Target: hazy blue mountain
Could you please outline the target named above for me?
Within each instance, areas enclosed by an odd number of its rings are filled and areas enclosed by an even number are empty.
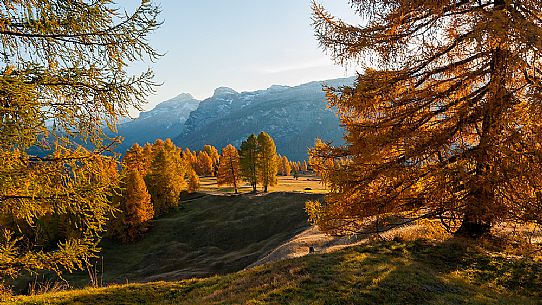
[[[275,140],[278,152],[293,160],[303,160],[307,158],[307,148],[313,146],[316,137],[339,144],[343,143],[343,131],[339,125],[339,119],[333,109],[326,109],[325,95],[321,88],[323,84],[334,86],[350,85],[355,81],[353,77],[325,81],[313,82],[293,87],[285,86],[273,86],[265,90],[239,93],[230,88],[223,87],[216,89],[213,96],[202,101],[196,110],[192,111],[183,128],[179,128],[179,136],[173,139],[177,145],[194,149],[201,149],[204,144],[211,144],[220,149],[229,143],[238,147],[243,140],[252,133],[258,133],[263,130],[269,133]]]
[[[176,97],[158,104],[154,109],[146,112],[141,112],[139,117],[121,124],[118,127],[118,136],[122,136],[124,139],[123,143],[117,147],[116,151],[123,152],[135,143],[142,145],[148,142],[152,143],[159,138],[174,138],[184,131],[185,123],[191,112],[197,109],[200,101],[195,99],[190,94],[184,93]]]

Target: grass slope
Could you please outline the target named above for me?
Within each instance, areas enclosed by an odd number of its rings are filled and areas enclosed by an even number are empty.
[[[103,248],[104,283],[144,281],[173,280],[227,273],[240,270],[254,262],[261,256],[283,243],[308,225],[304,205],[306,200],[320,198],[322,195],[305,194],[271,193],[264,195],[221,196],[217,195],[196,194],[182,200],[182,206],[177,211],[155,220],[153,227],[142,240],[129,244],[121,244],[105,240],[102,244]],[[75,286],[82,286],[88,282],[88,277],[84,274],[67,277]]]
[[[203,279],[195,279],[176,282],[161,282],[124,285],[49,294],[40,296],[14,298],[4,304],[542,304],[542,263],[527,259],[507,257],[501,254],[466,246],[459,241],[449,241],[439,244],[417,241],[412,242],[379,242],[368,245],[349,248],[335,253],[309,255],[298,259],[288,260],[227,275]]]

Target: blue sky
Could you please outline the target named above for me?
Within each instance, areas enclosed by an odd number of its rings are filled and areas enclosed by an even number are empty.
[[[267,88],[274,84],[295,85],[310,81],[328,79],[353,75],[354,70],[334,65],[330,58],[318,47],[311,24],[310,0],[155,0],[162,8],[163,26],[150,37],[151,44],[159,51],[166,54],[156,63],[136,64],[137,69],[150,65],[156,73],[156,81],[164,84],[157,89],[157,94],[149,97],[149,103],[143,107],[149,110],[161,101],[171,98],[183,92],[188,92],[200,99],[211,96],[216,87],[227,86],[239,91],[249,91]],[[320,2],[336,15],[349,20],[356,20],[353,16],[346,0],[321,0]]]

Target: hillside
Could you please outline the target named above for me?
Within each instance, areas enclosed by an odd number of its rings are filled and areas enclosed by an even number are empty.
[[[283,86],[273,86],[265,90],[239,93],[230,88],[221,87],[216,90],[213,96],[201,102],[196,110],[191,113],[184,126],[184,131],[173,140],[178,146],[199,149],[205,144],[211,144],[221,148],[230,143],[238,147],[245,138],[252,133],[258,133],[263,130],[269,133],[274,139],[279,153],[285,155],[292,160],[303,160],[307,158],[307,148],[312,146],[317,137],[339,144],[343,142],[343,131],[339,125],[339,120],[334,110],[326,108],[325,97],[322,87],[323,84],[334,86],[352,85],[354,78],[345,78],[318,82],[313,82],[293,87]]]
[[[349,248],[333,253],[309,255],[301,258],[283,261],[231,274],[203,279],[195,279],[176,282],[159,282],[143,284],[134,284],[56,293],[40,296],[15,298],[3,304],[304,304],[542,304],[542,262],[509,256],[479,247],[468,246],[460,240],[450,240],[443,243],[417,241],[413,242],[380,242]]]
[[[267,253],[292,237],[308,226],[304,205],[307,200],[321,198],[319,194],[285,193],[272,193],[265,195],[246,195],[238,196],[194,194],[182,199],[182,206],[176,211],[154,221],[153,226],[143,239],[134,243],[122,244],[106,240],[102,241],[103,271],[103,279],[105,283],[141,282],[163,280],[176,280],[194,277],[202,277],[238,271],[253,263]],[[84,274],[68,275],[67,279],[76,287],[88,284],[88,275]],[[101,267],[101,260],[97,263]]]

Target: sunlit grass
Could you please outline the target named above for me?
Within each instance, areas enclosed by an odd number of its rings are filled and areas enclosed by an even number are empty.
[[[352,247],[335,253],[309,255],[305,257],[276,263],[218,277],[171,282],[161,282],[115,286],[97,289],[88,289],[49,294],[40,296],[14,298],[5,304],[223,304],[541,304],[542,293],[539,288],[542,283],[542,264],[527,258],[509,258],[501,254],[469,246],[464,242],[453,240],[437,243],[417,241],[407,242],[377,242],[369,245]]]
[[[291,176],[278,176],[278,185],[269,188],[269,192],[289,192],[312,193],[322,194],[328,192],[327,190],[319,178],[315,176],[308,175],[306,176],[301,176],[297,179]],[[231,186],[218,186],[215,177],[202,177],[200,181],[201,185],[200,191],[218,194],[233,194],[235,189]],[[238,189],[239,193],[250,193],[252,189],[249,184],[242,182]],[[258,185],[258,191],[262,191],[262,187]]]

